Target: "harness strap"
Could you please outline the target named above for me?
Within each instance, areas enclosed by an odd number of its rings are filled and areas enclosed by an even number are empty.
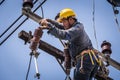
[[[94,65],[94,62],[92,56],[93,54],[93,56],[99,65],[101,65],[101,60],[98,58],[97,58],[95,54],[99,53],[98,52],[97,50],[93,49],[87,49],[89,50],[85,50],[80,53],[80,54],[76,56],[76,60],[80,59],[80,58],[84,58],[82,57],[85,56],[87,54],[89,54],[92,65]],[[82,59],[80,60],[84,60]],[[84,61],[82,61],[82,62],[83,62]]]
[[[91,54],[89,50],[89,53],[87,54],[89,54],[92,65],[94,65],[94,62]]]
[[[101,66],[102,62],[101,64],[101,59],[97,58],[95,54],[95,53],[99,53],[98,52],[97,50],[91,50],[91,52],[98,64]]]
[[[99,61],[95,54],[93,50],[91,50],[92,55],[93,55],[97,62],[99,62]]]

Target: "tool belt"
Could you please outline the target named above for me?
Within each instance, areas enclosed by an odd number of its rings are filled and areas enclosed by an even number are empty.
[[[93,57],[94,57],[96,61],[100,66],[101,64],[101,60],[99,59],[100,58],[95,55],[98,54],[98,51],[94,49],[86,49],[88,50],[83,50],[81,53],[76,56],[76,61],[80,60],[81,58],[81,65],[83,62],[83,58],[87,55],[89,55],[92,65],[94,65]]]

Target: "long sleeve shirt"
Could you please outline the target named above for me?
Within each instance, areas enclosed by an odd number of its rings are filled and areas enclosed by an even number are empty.
[[[49,24],[50,28],[49,33],[53,35],[58,38],[65,40],[68,40],[69,42],[69,48],[70,54],[73,59],[77,56],[76,55],[80,54],[81,51],[87,48],[93,48],[92,45],[91,41],[84,29],[84,27],[82,23],[77,22],[75,23],[74,23],[72,27],[66,30],[60,29],[59,29],[51,24]]]
[[[63,25],[54,20],[48,19],[47,20],[47,21],[54,25],[56,27],[60,29],[64,29]]]

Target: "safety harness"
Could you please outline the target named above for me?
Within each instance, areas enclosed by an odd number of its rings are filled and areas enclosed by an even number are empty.
[[[81,64],[80,64],[81,65],[79,69],[81,72],[83,72],[83,61],[84,59],[83,59],[88,54],[90,58],[91,62],[93,66],[95,64],[93,60],[93,57],[95,58],[96,61],[99,64],[99,66],[101,66],[101,60],[99,59],[100,58],[95,55],[95,54],[98,54],[98,51],[94,49],[88,49],[88,50],[85,50],[81,52],[79,55],[76,56],[76,61],[81,60]],[[94,56],[92,57],[92,56]]]

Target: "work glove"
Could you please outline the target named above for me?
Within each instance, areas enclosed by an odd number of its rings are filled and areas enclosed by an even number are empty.
[[[41,26],[42,24],[41,28],[44,29],[49,29],[49,25],[48,27],[49,21],[48,23],[47,19],[42,19],[40,22]]]
[[[47,19],[41,19],[40,22],[41,25],[44,26],[42,25],[47,25],[48,23]]]

